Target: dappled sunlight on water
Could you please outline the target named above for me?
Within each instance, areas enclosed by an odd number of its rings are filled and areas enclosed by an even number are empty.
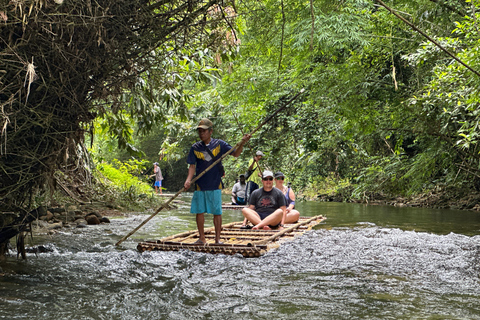
[[[42,240],[53,251],[37,255],[30,253],[27,262],[10,258],[0,264],[6,275],[0,279],[0,318],[11,319],[243,319],[386,319],[435,318],[458,319],[480,319],[480,236],[470,236],[454,233],[438,234],[381,226],[375,223],[362,221],[347,227],[326,223],[321,227],[258,258],[247,259],[240,256],[211,255],[186,251],[176,252],[137,252],[135,248],[139,239],[167,235],[195,228],[193,218],[186,214],[156,216],[140,233],[117,248],[113,244],[147,217],[140,215],[114,221],[110,224],[85,229],[78,234],[74,229]]]

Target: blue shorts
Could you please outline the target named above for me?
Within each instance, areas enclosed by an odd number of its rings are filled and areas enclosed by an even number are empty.
[[[221,189],[216,190],[194,191],[191,204],[191,213],[198,214],[203,213],[207,213],[215,215],[222,215],[222,198]]]
[[[236,199],[236,203],[239,205],[245,205],[246,203],[245,198],[237,197]]]
[[[155,181],[155,182],[154,186],[159,187],[163,186],[162,185],[162,181]]]
[[[273,212],[271,213],[258,213],[261,219],[262,220],[263,220],[267,217],[273,213]],[[280,223],[276,225],[268,225],[272,228],[277,228],[280,224]]]
[[[263,220],[267,217],[273,213],[274,212],[268,213],[259,213],[257,212],[261,219],[262,220]]]

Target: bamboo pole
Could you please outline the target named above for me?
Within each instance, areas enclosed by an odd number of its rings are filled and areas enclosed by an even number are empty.
[[[252,242],[251,244],[254,245],[264,244],[273,241],[277,238],[285,234],[286,233],[296,229],[301,226],[309,223],[312,221],[323,218],[323,217],[324,216],[320,215],[311,218],[305,221],[300,222],[288,228],[282,230],[274,235],[262,240]]]
[[[256,154],[256,151],[251,147],[249,142],[247,142],[248,146],[253,153],[253,157],[259,171],[262,172],[261,168],[258,162],[255,158]],[[242,127],[239,122],[237,117],[235,113],[232,113],[236,121],[239,128],[243,135],[245,134]]]
[[[146,219],[143,222],[115,244],[117,246],[132,235],[137,231],[144,225],[149,221],[163,209],[168,207],[168,205],[186,189],[182,188],[166,202],[160,206],[157,210]],[[254,134],[277,114],[292,102],[306,90],[302,88],[298,93],[272,114],[269,116],[259,125],[250,133],[250,136]],[[211,165],[208,167],[201,173],[191,180],[191,184],[193,184],[207,172],[211,169],[227,156],[240,146],[243,146],[243,139],[232,148],[224,154]]]

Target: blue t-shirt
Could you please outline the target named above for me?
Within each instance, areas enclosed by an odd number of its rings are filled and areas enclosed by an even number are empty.
[[[209,144],[205,146],[202,141],[196,142],[191,148],[187,158],[187,163],[196,165],[196,175],[201,173],[220,157],[232,148],[229,144],[222,140],[212,138]],[[217,165],[204,174],[201,178],[196,181],[196,190],[213,190],[222,189],[221,174],[221,161]],[[214,159],[210,155],[205,148],[206,146],[210,149]]]

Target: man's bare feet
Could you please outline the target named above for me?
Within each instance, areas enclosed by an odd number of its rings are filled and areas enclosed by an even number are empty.
[[[263,227],[263,230],[273,230],[267,225]]]
[[[192,244],[197,245],[204,245],[207,243],[202,241],[202,240],[199,239]]]

